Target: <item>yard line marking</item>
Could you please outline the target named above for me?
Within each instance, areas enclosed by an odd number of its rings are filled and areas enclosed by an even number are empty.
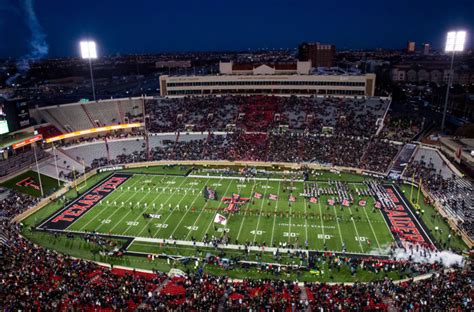
[[[334,205],[333,208],[335,213],[338,229],[340,237],[341,243],[341,247],[344,246],[344,242],[342,237],[342,233],[340,227],[339,219],[337,213],[336,207]]]
[[[243,218],[240,225],[238,234],[236,240],[238,240],[240,236],[241,231],[246,217],[247,212],[250,207],[250,203],[246,207]],[[254,184],[253,184],[250,196],[250,202],[251,202],[253,198],[254,193],[256,185],[257,185],[257,180],[254,179]]]
[[[207,233],[208,233],[209,229],[214,221],[214,215],[213,213],[209,224],[202,238],[203,240]],[[230,181],[223,195],[221,198],[227,195],[228,190],[230,186],[233,182],[234,181]],[[218,212],[220,207],[221,207],[222,201],[219,201],[219,204],[216,213]]]
[[[366,208],[364,205],[363,209],[367,218],[368,222],[373,233],[378,247],[380,250],[380,245],[375,232],[371,222],[367,213],[366,209],[364,208]]]
[[[356,233],[356,234],[359,238],[360,236],[358,232],[356,224],[353,217],[352,211],[350,207],[348,207],[351,215],[351,219],[355,229]],[[360,248],[361,248],[362,253],[364,253],[363,247],[362,246],[361,241],[362,240],[358,239]]]
[[[256,227],[254,235],[254,238],[253,243],[255,243],[257,233],[260,220],[262,212],[264,201],[263,199],[262,201],[262,205],[261,203],[260,211]],[[266,186],[264,193],[264,195],[263,197],[265,198],[266,193],[268,189]],[[268,179],[266,185],[267,187],[268,185]],[[278,202],[278,197],[277,200]]]
[[[107,205],[106,207],[102,207],[102,208],[95,216],[79,229],[79,231],[81,231],[85,229],[89,224],[96,220],[99,216],[103,214],[104,212],[109,210],[110,206]],[[140,182],[142,178],[138,178],[130,187],[134,186],[135,185]],[[117,197],[117,200],[127,193],[123,192]],[[100,207],[104,205],[104,202],[103,204],[101,200],[96,207]],[[95,230],[96,232],[98,228],[96,228]],[[71,227],[74,223],[70,225]],[[67,230],[69,227],[66,229]]]
[[[275,229],[276,217],[278,206],[279,200],[277,200],[276,206],[274,212],[274,218],[271,237],[270,247],[273,246],[274,235]],[[278,191],[277,195],[279,199],[280,190],[281,186],[281,182],[279,180],[278,185]]]
[[[132,207],[129,208],[128,212],[123,215],[123,217],[108,231],[112,233],[115,228],[120,225],[125,218],[133,211],[133,204],[132,202]],[[142,197],[146,197],[151,192],[151,188],[149,188],[149,191]],[[131,199],[135,198],[137,194],[138,195],[142,195],[138,192],[129,199]],[[118,209],[111,215],[111,217],[117,213]],[[125,232],[123,232],[122,235],[125,235]],[[126,229],[128,230],[131,226],[130,226]],[[167,188],[164,188],[163,191],[164,193],[164,190]],[[140,207],[137,208],[140,209]]]
[[[323,237],[324,248],[326,245],[326,238],[324,228],[323,218],[322,213],[321,202],[322,201],[318,200],[318,204],[320,212],[320,220]]]
[[[146,213],[147,210],[151,208],[153,203],[162,195],[165,193],[165,189],[167,188],[163,188],[163,190],[159,192],[158,193],[153,200],[149,203],[147,201],[147,208],[141,213]],[[148,226],[152,219],[151,219],[146,222],[145,227],[144,226],[140,232],[139,232],[137,236],[139,236],[143,231]],[[131,227],[131,225],[127,226],[129,227],[122,233],[124,236]],[[135,222],[140,218],[140,214],[134,221]],[[176,176],[170,181],[175,181],[177,177]],[[160,183],[162,183],[165,181],[161,180]],[[148,205],[149,204],[151,205]]]
[[[178,189],[188,178],[189,177],[185,177],[185,178],[175,190],[168,198],[165,202],[164,204],[163,202],[163,208],[165,204],[171,199]],[[165,223],[174,213],[174,209],[173,209],[166,219],[162,222]],[[157,236],[157,235],[162,228],[158,228],[158,230],[151,236],[153,237]],[[178,206],[186,196],[184,194],[178,202]],[[160,209],[157,211],[161,211],[161,207]],[[142,231],[144,230],[143,228]]]
[[[193,226],[195,226],[202,214],[205,208],[206,208],[209,201],[206,201],[204,206],[201,210],[201,211],[193,224]],[[188,240],[189,235],[191,234],[191,230],[190,229],[184,240]],[[217,181],[220,183],[221,180]]]
[[[308,237],[308,233],[307,216],[307,202],[306,197],[303,197],[304,201],[304,205],[305,219],[305,246],[307,241],[308,243],[308,248],[309,246]],[[303,184],[303,193],[304,191],[304,182]]]
[[[199,192],[198,195],[197,195],[189,206],[189,207],[184,214],[179,222],[175,227],[175,228],[171,234],[171,237],[174,237],[174,234],[181,224],[187,214],[191,208],[194,204],[195,202],[201,194]],[[206,186],[210,179],[207,179],[205,184]]]

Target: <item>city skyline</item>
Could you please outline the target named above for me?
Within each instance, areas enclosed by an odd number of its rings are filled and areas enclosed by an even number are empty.
[[[419,51],[423,43],[429,43],[433,49],[441,49],[447,30],[463,28],[469,31],[474,28],[474,20],[469,12],[474,12],[474,2],[463,0],[452,1],[449,8],[441,1],[424,1],[413,3],[403,0],[396,3],[388,3],[381,7],[373,0],[366,0],[356,6],[348,0],[336,4],[301,1],[296,4],[289,1],[269,1],[224,3],[217,1],[166,3],[159,1],[141,1],[131,8],[128,1],[102,1],[98,3],[88,0],[77,2],[67,2],[52,0],[42,2],[29,0],[17,1],[7,0],[0,4],[0,39],[4,44],[0,45],[0,57],[23,57],[32,53],[32,40],[43,40],[39,57],[58,57],[79,56],[78,41],[90,37],[97,41],[99,55],[196,51],[239,51],[261,49],[296,49],[301,42],[317,42],[335,44],[338,50],[349,49],[404,49],[407,41],[415,41]],[[468,36],[468,48],[473,46]]]

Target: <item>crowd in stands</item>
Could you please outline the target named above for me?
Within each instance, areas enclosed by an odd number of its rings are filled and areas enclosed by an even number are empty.
[[[472,276],[468,269],[456,268],[444,273],[440,265],[418,265],[422,272],[435,272],[431,277],[418,281],[410,280],[398,284],[388,279],[369,283],[357,283],[352,285],[316,283],[307,283],[300,285],[293,281],[278,280],[246,279],[237,281],[204,273],[201,269],[182,276],[172,276],[156,271],[149,273],[102,267],[93,262],[72,258],[33,244],[20,235],[21,225],[9,222],[12,216],[28,208],[35,202],[24,197],[13,197],[0,203],[2,210],[8,209],[0,223],[0,262],[2,266],[0,273],[0,309],[8,311],[19,310],[145,310],[216,311],[224,309],[233,311],[252,310],[280,310],[305,311],[309,308],[331,310],[359,310],[390,309],[403,311],[412,310],[472,310]],[[356,260],[350,264],[368,270],[380,270],[386,267],[399,269],[412,266],[409,262],[384,263],[376,260],[365,261]],[[335,263],[335,257],[329,257],[330,263]],[[91,241],[90,234],[84,240]]]
[[[397,145],[376,138],[370,139],[348,136],[318,135],[312,135],[290,132],[265,134],[267,133],[246,133],[242,131],[236,131],[223,135],[210,134],[204,139],[200,139],[177,141],[166,141],[163,145],[151,149],[149,156],[145,151],[129,153],[125,153],[111,160],[110,164],[119,164],[144,161],[148,159],[153,160],[233,160],[285,162],[308,162],[349,167],[359,167],[363,169],[380,172],[386,172],[399,149]],[[97,167],[107,165],[109,161],[104,157],[94,161],[91,167]]]
[[[264,132],[280,126],[286,126],[290,129],[297,131],[308,130],[314,133],[321,133],[326,128],[339,135],[368,136],[374,135],[377,129],[377,120],[383,117],[388,105],[388,101],[380,99],[371,99],[300,97],[238,96],[229,96],[215,97],[210,96],[206,97],[189,97],[169,99],[148,100],[146,104],[147,113],[150,117],[148,123],[149,131],[155,133],[181,131],[223,131],[229,126],[235,126],[248,132]]]
[[[459,216],[460,220],[459,224],[469,236],[474,237],[474,212],[473,208],[474,202],[474,192],[472,184],[468,181],[453,174],[450,176],[442,173],[442,169],[436,167],[434,163],[429,159],[421,159],[412,161],[409,165],[404,174],[408,178],[414,178],[416,182],[421,180],[424,187],[438,200],[439,200],[445,209],[450,211],[454,216]]]

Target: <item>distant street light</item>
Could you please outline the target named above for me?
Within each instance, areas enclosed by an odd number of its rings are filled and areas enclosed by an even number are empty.
[[[453,68],[454,58],[455,52],[463,52],[466,39],[466,31],[451,31],[447,33],[445,49],[445,52],[451,52],[451,58],[450,69],[448,78],[446,94],[443,115],[442,120],[441,131],[443,132],[445,128],[445,123],[448,101],[449,93],[453,78],[454,73]]]
[[[84,59],[88,59],[89,61],[90,72],[92,89],[93,96],[93,100],[96,101],[96,97],[95,90],[93,75],[92,66],[92,59],[97,59],[97,54],[96,43],[93,41],[81,41],[80,44],[81,53],[81,57]]]

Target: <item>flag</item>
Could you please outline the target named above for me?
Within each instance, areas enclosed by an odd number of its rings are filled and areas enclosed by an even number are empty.
[[[225,226],[227,223],[227,219],[226,217],[219,214],[216,214],[215,219],[214,217],[214,222],[217,223],[218,223]]]
[[[291,195],[289,197],[289,201],[291,202],[295,202],[296,200],[295,196]]]
[[[312,203],[317,203],[317,198],[313,197],[311,197],[309,201]]]
[[[362,207],[366,206],[366,201],[364,200],[360,200],[359,202],[359,206],[363,206]]]
[[[277,200],[278,198],[278,196],[274,194],[269,194],[269,197],[267,197],[271,200]]]
[[[262,194],[257,192],[254,193],[254,198],[261,199],[262,198]]]
[[[334,206],[335,202],[333,199],[328,199],[327,202],[330,206]]]
[[[349,207],[350,203],[349,200],[345,199],[342,201],[342,205],[348,207]]]
[[[377,201],[375,204],[375,208],[380,209],[381,207],[382,206],[380,201]]]

